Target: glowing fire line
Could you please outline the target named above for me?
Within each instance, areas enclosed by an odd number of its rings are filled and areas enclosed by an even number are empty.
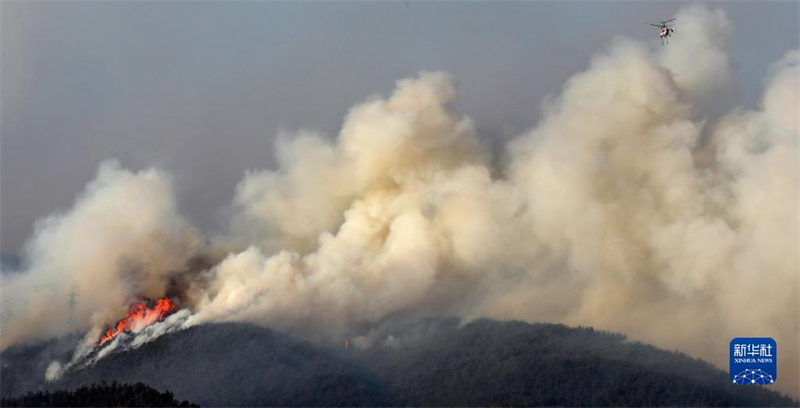
[[[176,310],[176,306],[170,298],[166,297],[157,300],[153,308],[149,308],[146,303],[136,303],[131,306],[125,317],[117,322],[115,326],[108,328],[99,341],[99,345],[102,346],[124,332],[128,332],[137,331],[156,322],[161,320],[168,315]]]

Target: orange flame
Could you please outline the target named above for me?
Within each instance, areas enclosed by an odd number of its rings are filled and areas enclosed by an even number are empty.
[[[113,339],[123,332],[130,332],[139,330],[156,322],[161,320],[168,315],[177,309],[171,298],[165,297],[157,300],[154,307],[149,308],[146,303],[136,303],[131,306],[125,317],[117,322],[116,325],[106,330],[106,331],[99,341],[100,347]]]

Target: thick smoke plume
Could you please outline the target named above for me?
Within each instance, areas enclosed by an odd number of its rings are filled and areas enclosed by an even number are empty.
[[[175,199],[169,179],[163,172],[152,169],[134,173],[121,169],[115,161],[109,161],[100,165],[97,176],[77,198],[73,208],[65,213],[53,215],[37,222],[35,234],[26,247],[29,264],[23,274],[2,275],[3,325],[2,346],[34,338],[45,338],[114,321],[125,314],[132,300],[140,296],[153,297],[163,296],[170,284],[169,271],[183,269],[187,259],[202,247],[203,239],[177,211]]]
[[[276,149],[280,165],[275,170],[249,172],[237,188],[228,235],[205,239],[179,215],[168,176],[156,169],[133,173],[107,162],[70,211],[41,221],[28,247],[29,266],[23,274],[3,278],[4,323],[2,346],[113,323],[136,296],[158,297],[173,292],[190,312],[147,331],[146,340],[174,328],[219,321],[251,322],[316,337],[345,335],[398,315],[454,314],[468,318],[482,316],[594,326],[709,360],[725,368],[731,337],[774,336],[780,347],[779,388],[798,396],[798,192],[798,106],[800,53],[792,50],[773,66],[759,110],[732,109],[734,76],[725,49],[734,30],[724,13],[694,6],[679,12],[681,37],[657,51],[633,40],[617,39],[584,70],[571,78],[545,109],[540,124],[507,145],[507,160],[499,166],[469,120],[452,109],[456,94],[453,77],[430,71],[399,82],[390,98],[374,97],[350,110],[336,141],[309,132],[283,138]],[[75,310],[63,306],[76,288],[81,294]],[[368,336],[359,338],[360,346],[369,346]]]

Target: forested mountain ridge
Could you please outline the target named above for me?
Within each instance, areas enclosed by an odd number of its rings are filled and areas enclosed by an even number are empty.
[[[7,391],[18,395],[32,389],[73,388],[102,380],[144,384],[174,392],[175,398],[203,405],[271,406],[483,406],[494,405],[525,406],[552,405],[589,406],[621,405],[636,406],[798,406],[798,402],[761,386],[742,386],[730,384],[727,373],[701,360],[628,340],[624,336],[585,328],[571,328],[561,325],[495,321],[483,319],[463,324],[459,319],[430,318],[393,322],[372,330],[367,338],[350,338],[351,346],[345,349],[339,341],[322,345],[257,326],[229,323],[198,326],[162,337],[135,350],[110,355],[93,366],[72,372],[56,383],[31,385],[19,379],[25,357],[34,365],[37,359],[22,348],[14,349],[8,368],[4,362],[0,382],[5,399]],[[47,348],[30,347],[31,353],[44,354]]]

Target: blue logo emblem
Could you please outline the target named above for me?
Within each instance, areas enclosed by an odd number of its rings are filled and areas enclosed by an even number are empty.
[[[777,345],[774,339],[770,338],[734,338],[730,343],[730,379],[733,383],[741,385],[769,385],[774,383],[777,379]]]

